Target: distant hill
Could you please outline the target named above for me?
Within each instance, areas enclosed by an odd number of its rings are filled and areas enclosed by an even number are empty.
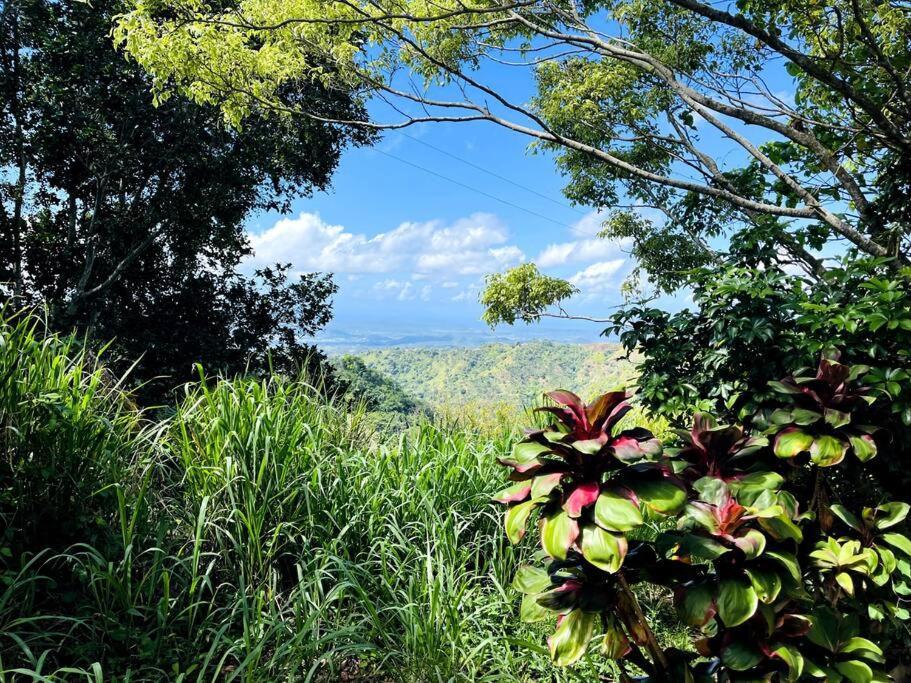
[[[460,404],[506,404],[517,406],[534,402],[544,391],[559,388],[570,389],[588,399],[596,394],[625,385],[632,372],[632,364],[620,357],[619,346],[612,344],[572,344],[541,341],[511,344],[492,344],[473,347],[444,348],[420,347],[394,347],[362,352],[357,354],[366,367],[388,378],[408,396],[430,406],[450,406]]]

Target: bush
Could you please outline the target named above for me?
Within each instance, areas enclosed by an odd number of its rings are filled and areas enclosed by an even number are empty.
[[[648,681],[738,681],[818,679],[855,682],[881,680],[908,655],[905,597],[911,587],[911,540],[897,531],[909,513],[908,504],[874,499],[861,508],[843,504],[841,492],[850,492],[860,466],[874,457],[885,438],[867,419],[879,413],[869,387],[861,384],[868,368],[847,366],[824,358],[815,372],[802,372],[771,384],[780,406],[751,420],[766,427],[750,434],[739,426],[718,425],[708,414],[696,414],[691,431],[681,431],[677,447],[664,449],[646,429],[616,427],[631,408],[624,393],[605,394],[588,406],[569,391],[548,394],[557,405],[540,408],[558,419],[554,425],[529,433],[502,462],[511,468],[513,484],[496,497],[509,506],[504,523],[511,542],[520,542],[532,513],[539,515],[541,545],[548,560],[546,569],[530,565],[519,568],[513,584],[525,595],[520,612],[526,621],[540,621],[556,613],[557,627],[548,642],[553,660],[563,666],[581,659],[597,633],[604,656],[617,660],[625,681],[629,665],[644,672]],[[658,585],[672,591],[680,621],[697,631],[690,649],[662,646],[631,587]],[[636,534],[648,518],[667,517],[677,522],[649,541]]]

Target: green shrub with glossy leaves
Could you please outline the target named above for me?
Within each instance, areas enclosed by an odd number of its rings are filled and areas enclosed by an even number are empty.
[[[778,406],[767,403],[752,422],[752,433],[737,425],[720,425],[709,414],[695,414],[692,428],[664,447],[646,430],[616,425],[631,408],[625,393],[604,394],[588,405],[568,390],[549,393],[554,405],[540,409],[557,419],[549,428],[531,431],[501,463],[510,467],[512,484],[495,498],[508,506],[504,522],[509,539],[518,544],[532,519],[537,516],[542,563],[523,565],[513,583],[524,595],[520,611],[523,621],[557,620],[547,644],[556,665],[573,665],[595,647],[620,667],[622,680],[676,681],[885,681],[908,654],[906,595],[911,594],[911,542],[902,530],[910,505],[875,499],[858,508],[841,496],[888,441],[889,436],[867,421],[881,396],[862,383],[868,370],[824,358],[815,371],[803,370],[771,385]],[[679,620],[692,631],[691,647],[682,649],[662,643],[636,597],[648,585],[672,590]],[[651,540],[639,532],[646,520],[665,518],[664,530]]]

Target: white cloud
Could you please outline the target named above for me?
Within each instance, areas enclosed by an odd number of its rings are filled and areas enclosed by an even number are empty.
[[[589,262],[606,259],[617,254],[620,244],[604,239],[596,238],[592,239],[580,240],[548,245],[538,256],[534,261],[541,267],[546,268],[570,263]]]
[[[578,272],[569,278],[569,282],[579,288],[584,296],[603,293],[608,290],[616,287],[614,276],[626,263],[625,259],[614,259],[593,264]]]
[[[255,263],[290,262],[295,269],[302,271],[329,271],[337,273],[379,273],[410,272],[415,280],[426,274],[478,274],[514,265],[524,260],[525,255],[517,246],[505,244],[509,237],[506,228],[496,217],[489,214],[477,213],[447,225],[440,221],[406,222],[392,230],[372,237],[348,231],[344,226],[327,224],[317,214],[302,213],[295,218],[281,219],[271,228],[260,234],[249,236],[255,255],[250,259]]]
[[[602,229],[602,225],[607,217],[607,212],[601,211],[591,211],[573,225],[571,229],[574,234],[583,238],[596,236]]]

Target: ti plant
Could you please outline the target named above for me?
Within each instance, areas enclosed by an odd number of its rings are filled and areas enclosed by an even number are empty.
[[[904,503],[877,501],[855,513],[831,499],[848,478],[849,452],[862,464],[877,454],[879,433],[864,421],[864,410],[877,397],[860,383],[865,371],[823,358],[815,374],[798,374],[772,384],[782,404],[751,424],[767,427],[752,435],[739,426],[717,424],[710,415],[696,414],[691,429],[679,432],[676,442],[665,446],[644,428],[623,428],[621,420],[631,408],[625,392],[608,393],[587,404],[568,390],[546,394],[554,404],[539,409],[555,418],[551,427],[529,432],[501,462],[511,468],[512,484],[495,497],[508,506],[504,523],[510,541],[520,543],[533,517],[537,518],[540,565],[520,566],[513,585],[524,595],[519,615],[526,621],[556,620],[548,645],[555,664],[569,666],[587,654],[596,639],[602,656],[618,661],[621,680],[664,681],[824,681],[858,683],[891,680],[888,672],[905,658],[909,640],[904,624],[911,592],[911,541],[900,531],[910,508]],[[692,648],[683,650],[662,646],[637,599],[639,583],[667,588],[681,621],[692,630]],[[656,538],[640,531],[649,522],[661,529]]]

